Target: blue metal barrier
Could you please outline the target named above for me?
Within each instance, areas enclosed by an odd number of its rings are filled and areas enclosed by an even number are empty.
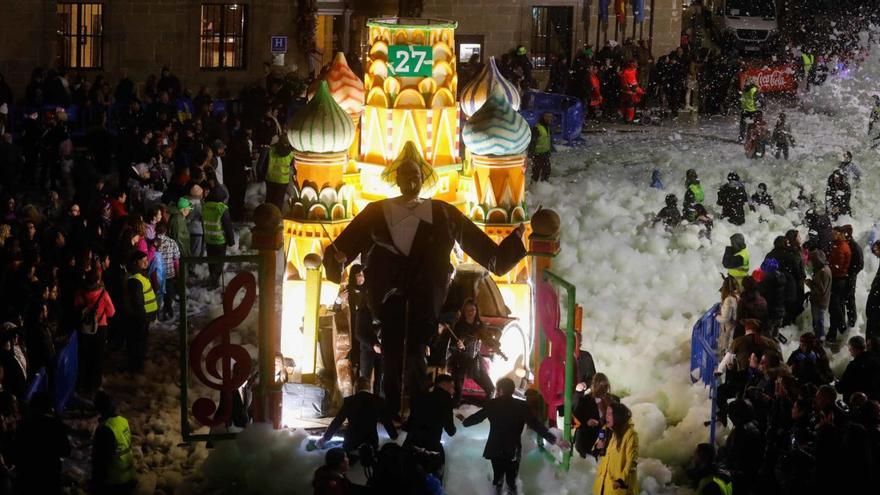
[[[583,103],[577,98],[565,95],[532,91],[528,91],[522,97],[519,111],[531,127],[535,126],[543,113],[551,113],[554,117],[553,136],[563,138],[570,144],[575,140],[581,139],[584,116]]]
[[[58,355],[56,365],[56,372],[54,382],[54,404],[56,412],[61,413],[64,409],[75,391],[77,381],[78,369],[78,331],[72,331],[68,342]]]
[[[692,383],[700,381],[709,388],[709,398],[711,402],[711,409],[709,421],[709,442],[714,445],[715,441],[716,415],[717,417],[716,404],[717,381],[715,375],[715,370],[718,364],[717,353],[717,343],[720,327],[715,318],[720,309],[720,304],[716,304],[704,314],[694,326],[692,331],[690,375]]]

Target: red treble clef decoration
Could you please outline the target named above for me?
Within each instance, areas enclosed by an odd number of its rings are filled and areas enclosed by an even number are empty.
[[[243,346],[230,343],[230,335],[232,330],[243,322],[252,309],[256,296],[256,280],[251,272],[241,272],[232,279],[223,295],[223,314],[210,322],[192,340],[189,350],[190,369],[197,378],[208,387],[219,391],[221,396],[220,402],[221,410],[217,413],[217,405],[212,399],[204,397],[196,399],[192,405],[192,414],[199,423],[206,426],[215,426],[223,424],[230,418],[232,409],[232,392],[245,383],[253,366],[252,358]],[[239,305],[233,306],[237,295],[243,287],[245,295]]]

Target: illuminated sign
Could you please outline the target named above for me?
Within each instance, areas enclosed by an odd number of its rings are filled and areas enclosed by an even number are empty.
[[[416,76],[427,77],[432,75],[433,55],[433,50],[431,46],[419,45],[391,45],[388,47],[389,65],[388,69],[391,75],[402,77],[414,77]]]

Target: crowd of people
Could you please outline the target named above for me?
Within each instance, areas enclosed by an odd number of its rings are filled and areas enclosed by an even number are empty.
[[[245,220],[244,195],[256,165],[268,157],[271,145],[277,147],[290,95],[283,92],[284,81],[269,76],[264,88],[245,88],[241,110],[234,116],[213,109],[213,100],[205,87],[192,96],[166,66],[159,77],[151,76],[138,90],[132,80],[124,77],[114,86],[100,74],[93,81],[65,70],[37,71],[19,100],[4,84],[0,96],[4,111],[0,117],[0,199],[0,286],[4,295],[0,309],[0,366],[3,430],[0,446],[0,493],[58,493],[65,481],[61,478],[61,460],[70,450],[65,427],[52,410],[60,405],[45,391],[56,391],[69,379],[76,383],[70,406],[99,414],[99,427],[95,433],[91,487],[97,493],[120,493],[134,484],[129,428],[101,387],[109,363],[122,362],[118,370],[140,375],[146,368],[151,328],[156,321],[173,322],[177,314],[177,290],[182,258],[223,255],[237,241],[233,222]],[[222,285],[223,264],[209,263],[207,279],[200,280],[194,263],[188,269],[195,282],[211,290]],[[59,355],[75,350],[79,357],[75,377],[60,364]],[[79,107],[78,123],[87,120],[84,131],[69,121],[66,109],[71,103]],[[25,109],[20,122],[13,122],[9,109],[14,103]],[[115,124],[107,124],[112,112]]]

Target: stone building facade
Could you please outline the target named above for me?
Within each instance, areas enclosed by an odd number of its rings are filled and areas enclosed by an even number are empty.
[[[0,35],[0,70],[19,98],[34,67],[56,67],[63,63],[60,12],[64,5],[101,5],[100,36],[90,42],[100,45],[99,67],[73,70],[91,77],[102,72],[113,82],[125,75],[140,83],[167,64],[193,92],[201,85],[213,86],[223,76],[232,91],[264,77],[267,63],[273,62],[269,39],[274,36],[288,36],[288,50],[283,62],[288,69],[295,67],[301,75],[332,58],[333,51],[340,49],[354,55],[362,55],[366,40],[365,22],[369,17],[397,15],[400,0],[332,0],[312,2],[319,15],[317,25],[318,50],[309,59],[297,45],[297,34],[301,31],[300,0],[238,0],[235,5],[228,0],[93,0],[84,2],[45,0],[0,0],[0,19],[4,20]],[[625,30],[618,28],[612,12],[608,30],[601,29],[597,20],[599,0],[421,0],[422,16],[455,20],[460,24],[456,34],[458,42],[480,42],[484,55],[499,55],[522,43],[535,52],[535,8],[565,8],[569,10],[543,10],[543,15],[552,14],[554,24],[561,19],[570,24],[570,40],[566,38],[569,54],[588,44],[603,44],[606,39],[652,39],[654,55],[667,52],[678,44],[681,21],[680,0],[644,0],[647,20],[633,31],[631,7]],[[205,68],[202,41],[205,5],[244,6],[247,17],[239,58],[243,63],[240,68]]]

